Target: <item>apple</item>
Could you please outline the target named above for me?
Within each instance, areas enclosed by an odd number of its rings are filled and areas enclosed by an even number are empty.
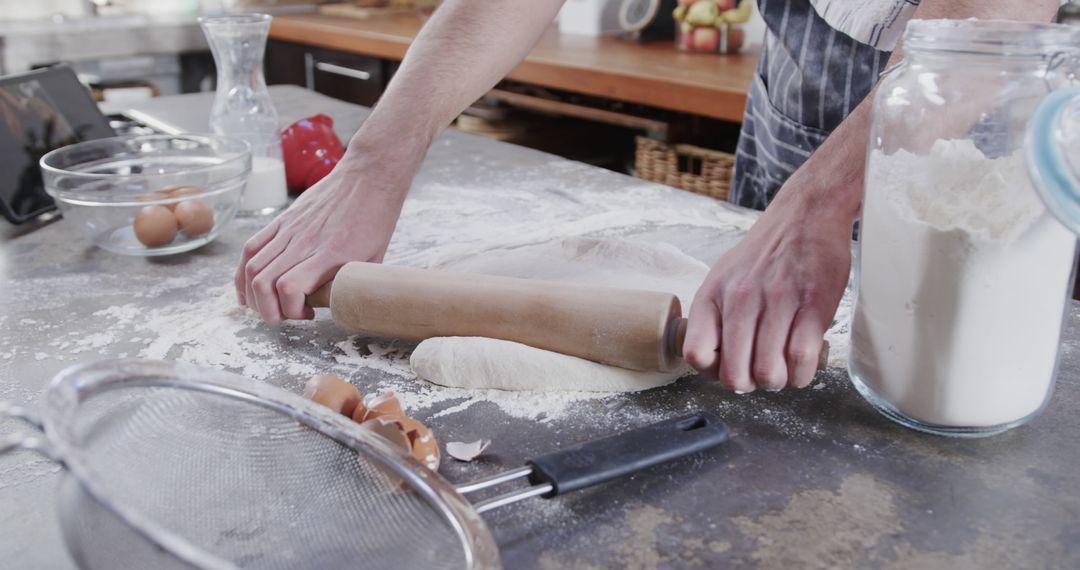
[[[694,50],[705,52],[715,52],[719,49],[720,33],[716,28],[710,27],[698,27],[693,30],[691,38],[691,44]]]

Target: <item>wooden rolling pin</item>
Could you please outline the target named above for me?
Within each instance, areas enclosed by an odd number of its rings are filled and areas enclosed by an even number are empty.
[[[686,325],[678,298],[670,293],[588,286],[546,281],[439,271],[352,261],[341,268],[334,280],[306,298],[311,307],[329,307],[336,323],[345,328],[372,336],[417,341],[433,337],[476,336],[506,340],[633,370],[668,371],[680,365]],[[828,347],[826,343],[819,364],[820,369],[827,360]]]

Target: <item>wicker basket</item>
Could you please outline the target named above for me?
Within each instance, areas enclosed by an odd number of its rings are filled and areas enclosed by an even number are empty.
[[[734,155],[727,153],[686,144],[671,144],[639,136],[636,140],[635,168],[637,177],[727,201],[735,160]]]

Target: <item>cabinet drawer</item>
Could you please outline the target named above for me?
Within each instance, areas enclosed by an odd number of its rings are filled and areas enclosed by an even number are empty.
[[[268,84],[293,84],[302,86],[345,101],[368,106],[373,105],[381,94],[392,73],[389,63],[377,58],[331,50],[272,39],[267,45],[265,71]]]
[[[384,84],[383,62],[379,59],[319,49],[309,49],[304,56],[305,86],[318,92],[346,101],[368,106],[373,105],[381,94]]]

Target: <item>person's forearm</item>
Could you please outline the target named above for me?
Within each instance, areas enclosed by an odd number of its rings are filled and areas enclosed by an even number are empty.
[[[857,216],[863,195],[863,179],[873,97],[876,87],[834,131],[806,163],[795,172],[779,195],[785,200],[795,200],[799,209],[816,215],[834,219],[843,227]],[[1060,5],[1057,0],[1037,0],[1021,3],[1010,0],[924,0],[914,13],[914,19],[958,19],[969,18],[1050,21]],[[886,69],[898,64],[903,59],[903,47],[901,42],[893,52]]]
[[[448,0],[439,7],[413,43],[393,79],[369,117],[349,144],[350,154],[376,155],[381,163],[392,157],[391,168],[415,168],[435,136],[465,108],[489,90],[523,59],[555,16],[564,0]]]

